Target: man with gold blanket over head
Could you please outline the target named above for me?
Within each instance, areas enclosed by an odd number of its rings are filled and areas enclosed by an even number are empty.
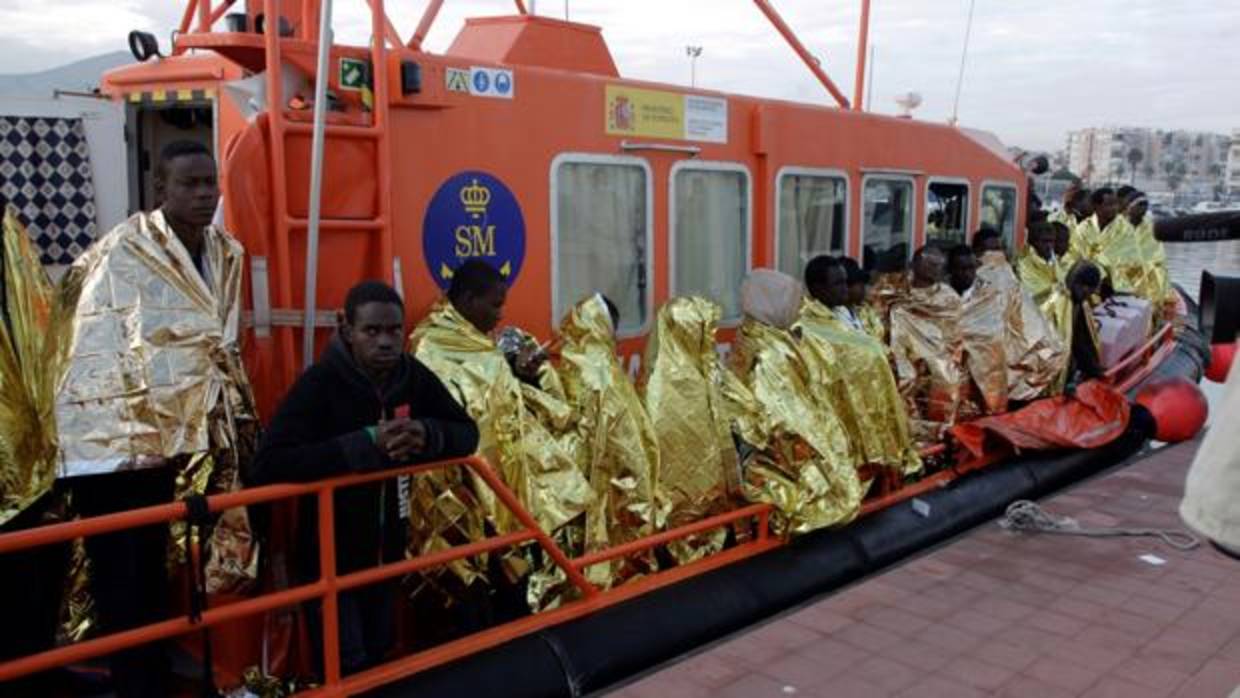
[[[0,250],[0,392],[0,535],[37,527],[62,520],[63,498],[53,491],[58,459],[53,409],[58,372],[56,368],[56,333],[51,331],[55,298],[52,287],[14,207],[4,210],[2,246]],[[53,648],[69,559],[70,543],[58,543],[0,555],[0,617],[5,618],[6,630],[0,637],[0,663]],[[52,677],[35,675],[0,684],[0,694],[25,696],[54,695]]]
[[[961,326],[962,304],[960,296],[944,282],[947,258],[941,249],[927,244],[914,255],[912,283],[907,295],[893,303],[890,318],[890,344],[895,358],[896,376],[900,391],[910,415],[914,441],[921,447],[941,442],[947,429],[956,423],[960,405],[965,393],[964,338]]]
[[[1098,257],[1110,238],[1121,233],[1124,225],[1123,217],[1119,215],[1120,209],[1116,191],[1109,187],[1100,187],[1090,194],[1093,213],[1079,222],[1072,230],[1072,250],[1078,258],[1092,260]]]
[[[658,487],[661,464],[658,437],[636,390],[616,357],[615,324],[605,298],[597,293],[579,302],[562,322],[561,375],[568,400],[579,410],[577,433],[582,440],[582,463],[595,497],[585,515],[585,552],[594,552],[652,534],[665,526],[666,508]],[[592,566],[584,571],[590,581],[606,588],[654,568],[653,556],[641,555]]]
[[[827,398],[846,429],[856,457],[861,464],[892,469],[902,477],[921,471],[922,462],[911,442],[908,420],[887,356],[887,348],[866,332],[862,325],[848,322],[855,317],[848,304],[850,293],[845,264],[834,258],[820,255],[809,262],[804,272],[805,286],[809,296],[802,305],[795,330],[800,332],[802,352],[816,375],[815,383],[821,395]]]
[[[252,452],[255,421],[252,396],[239,356],[243,249],[229,234],[211,225],[219,196],[214,159],[202,144],[181,140],[164,147],[155,173],[160,209],[136,214],[94,243],[71,267],[60,286],[59,339],[65,367],[56,393],[55,416],[61,453],[60,476],[68,480],[78,512],[90,516],[172,501],[174,493],[227,489],[236,485],[238,468]],[[108,632],[165,618],[168,594],[165,560],[167,526],[159,525],[88,538],[84,544],[93,569],[92,588],[102,632]],[[114,654],[111,666],[118,696],[166,695],[167,666],[158,643]],[[222,567],[240,575],[252,574],[253,553],[242,509],[226,513],[216,528],[211,557],[224,553],[220,533],[230,533],[233,560]]]
[[[1007,396],[1010,401],[1027,402],[1052,394],[1058,377],[1065,369],[1068,358],[1068,349],[1029,293],[1022,285],[1002,248],[996,249],[996,243],[1001,244],[1001,235],[993,229],[984,229],[976,233],[973,244],[980,261],[975,273],[977,284],[993,290],[999,295],[1003,321],[1002,333],[1007,369]],[[1040,244],[1047,245],[1050,241],[1043,239]]]
[[[541,422],[531,403],[536,400],[543,407],[557,399],[518,379],[505,356],[490,335],[498,324],[508,288],[499,271],[479,260],[469,260],[455,270],[446,299],[440,301],[410,335],[410,352],[434,372],[480,427],[479,453],[490,463],[544,530],[553,535],[562,527],[579,518],[595,499],[590,485],[576,460],[577,435],[564,433],[570,424]],[[483,515],[500,535],[524,528],[483,482],[476,482],[472,488],[483,505],[482,512],[471,512],[466,516]],[[416,485],[414,508],[432,519],[438,506],[432,491]],[[432,533],[414,541],[416,554],[427,553],[445,544]],[[508,558],[506,568],[512,582],[523,576],[528,566],[524,560]],[[419,483],[430,485],[448,472],[419,477]],[[436,530],[446,521],[426,521],[423,533]],[[557,412],[571,415],[569,406],[559,403]],[[537,608],[544,600],[530,597],[530,604]],[[452,511],[459,511],[459,503],[453,503]]]
[[[859,464],[845,426],[815,382],[815,375],[793,330],[803,299],[802,285],[796,279],[771,269],[752,270],[741,286],[743,317],[732,354],[732,367],[750,393],[753,407],[747,410],[740,404],[737,412],[749,414],[745,437],[757,450],[745,467],[742,489],[748,500],[772,504],[777,509],[776,530],[796,535],[849,522],[857,515],[864,492],[857,468]]]
[[[647,341],[638,388],[657,435],[661,459],[658,485],[669,507],[668,528],[692,523],[730,509],[739,495],[739,464],[728,411],[722,392],[725,373],[715,348],[715,333],[722,309],[715,303],[697,296],[669,300],[659,311],[655,329]],[[683,564],[723,549],[727,531],[723,528],[671,543],[667,549],[677,561]]]

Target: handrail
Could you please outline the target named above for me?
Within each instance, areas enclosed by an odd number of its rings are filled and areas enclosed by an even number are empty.
[[[390,663],[392,667],[429,667],[548,625],[572,619],[640,593],[783,544],[769,535],[770,504],[753,504],[654,535],[570,560],[484,460],[475,456],[419,465],[403,466],[373,473],[348,475],[311,483],[266,485],[207,497],[208,511],[217,513],[234,508],[314,495],[318,510],[319,580],[205,610],[196,623],[183,615],[0,663],[0,682],[176,636],[206,627],[316,599],[322,599],[324,687],[315,693],[335,695],[378,685],[394,670],[382,667],[347,679],[340,675],[337,618],[337,594],[348,590],[443,565],[453,561],[534,542],[562,570],[581,598],[558,608],[468,636],[456,651],[437,647]],[[336,574],[334,523],[334,495],[337,490],[407,475],[416,476],[447,468],[467,468],[486,485],[522,526],[517,530],[411,558],[341,575]],[[584,568],[749,518],[757,519],[757,537],[750,543],[672,570],[656,573],[630,585],[602,591],[581,574]],[[0,534],[0,554],[133,528],[181,520],[189,514],[186,503],[181,501]]]

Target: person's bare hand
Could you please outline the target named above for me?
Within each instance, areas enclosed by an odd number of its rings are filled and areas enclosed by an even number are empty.
[[[540,347],[534,346],[528,346],[522,348],[517,355],[514,364],[514,368],[517,374],[522,377],[528,379],[537,379],[539,368],[547,359],[546,355]]]
[[[393,419],[380,421],[376,435],[376,445],[392,460],[398,463],[408,459],[412,438],[408,433],[408,427],[410,420],[406,417],[398,417]]]

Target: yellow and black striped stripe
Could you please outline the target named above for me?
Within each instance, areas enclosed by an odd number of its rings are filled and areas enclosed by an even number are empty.
[[[166,104],[182,102],[203,102],[215,100],[216,91],[212,88],[204,89],[164,89],[148,91],[130,92],[127,97],[128,101],[133,104],[152,105]]]

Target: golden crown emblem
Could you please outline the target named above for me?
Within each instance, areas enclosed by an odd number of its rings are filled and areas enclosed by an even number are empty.
[[[459,196],[466,212],[476,216],[485,213],[491,197],[491,194],[488,188],[479,184],[477,179],[473,179],[470,185],[461,188]]]

